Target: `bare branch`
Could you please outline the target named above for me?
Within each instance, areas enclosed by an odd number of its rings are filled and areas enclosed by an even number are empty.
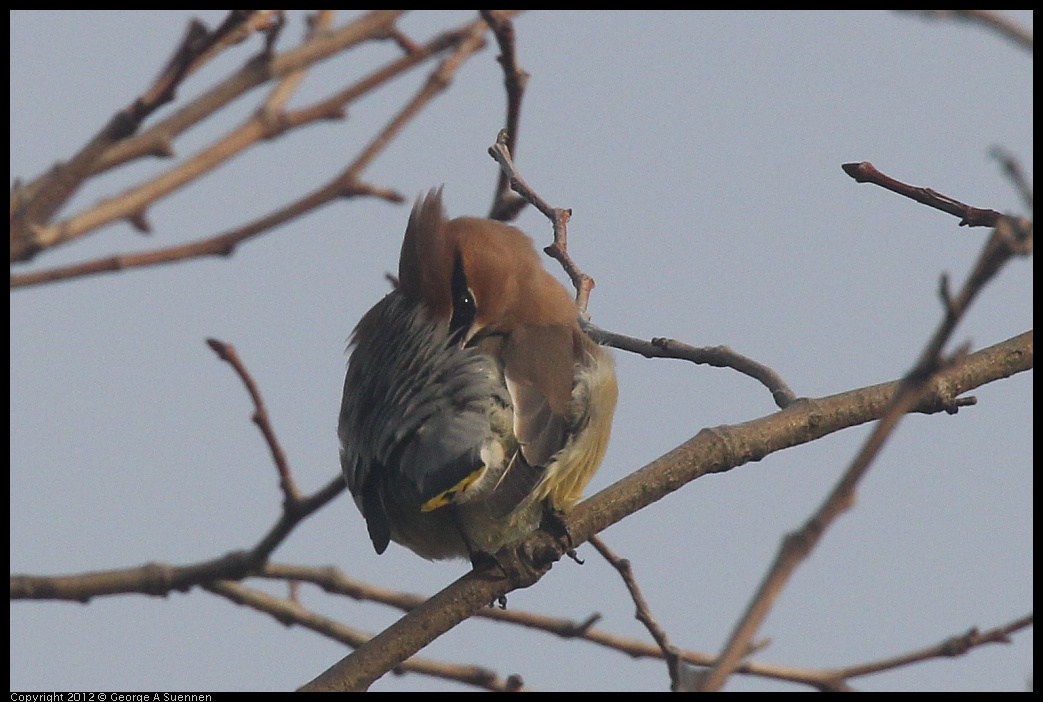
[[[658,645],[620,636],[594,626],[601,619],[599,614],[592,614],[582,621],[578,621],[510,608],[483,607],[472,616],[547,632],[564,639],[577,638],[622,653],[631,658],[647,658],[664,659],[664,652]],[[276,579],[311,583],[330,593],[343,595],[358,600],[378,602],[406,612],[420,606],[428,599],[421,595],[401,592],[380,587],[348,577],[334,566],[314,567],[297,565],[268,563],[254,576]],[[742,665],[737,673],[808,685],[818,689],[833,689],[838,682],[832,672],[752,661]],[[690,650],[681,650],[677,652],[683,661],[693,665],[710,666],[715,660],[715,656]]]
[[[656,620],[639,588],[629,560],[618,557],[598,536],[592,536],[589,541],[608,563],[615,568],[623,580],[635,605],[635,617],[646,627],[660,649],[667,664],[671,683],[671,691],[675,692],[682,691],[683,673],[682,674],[680,654],[677,648],[671,644],[666,633]]]
[[[544,248],[544,252],[559,262],[577,290],[576,303],[580,310],[585,313],[590,292],[595,285],[594,279],[579,269],[569,255],[567,248],[567,225],[572,213],[570,209],[554,208],[539,196],[523,179],[514,164],[510,152],[507,147],[508,135],[505,130],[501,130],[494,145],[489,148],[489,154],[497,161],[509,180],[511,188],[546,216],[552,222],[554,241],[550,246]]]
[[[452,54],[445,58],[429,76],[424,85],[407,105],[392,119],[355,161],[340,177],[343,183],[354,182],[357,173],[361,172],[419,112],[428,102],[447,88],[456,72],[463,62],[485,45],[483,35],[486,28],[484,22],[479,21],[471,24],[460,34],[460,40]]]
[[[895,382],[818,400],[799,400],[786,410],[743,425],[706,430],[678,448],[577,506],[568,516],[569,531],[578,543],[706,473],[719,472],[762,458],[770,452],[816,439],[845,427],[877,419],[899,385]],[[306,579],[302,572],[266,571],[264,561],[297,523],[335,498],[345,487],[339,474],[315,494],[303,501],[293,515],[285,511],[267,535],[249,552],[237,551],[215,560],[179,567],[156,563],[130,569],[65,576],[11,576],[10,599],[61,599],[87,602],[97,596],[134,592],[160,596],[218,579],[237,579],[252,574]],[[472,573],[417,609],[426,610],[421,624],[437,623],[434,629],[414,629],[415,620],[399,622],[410,633],[403,644],[374,651],[397,660],[377,660],[374,678],[404,660],[445,629],[477,611],[492,618],[511,618],[515,613],[487,609],[483,606],[510,590],[511,585],[504,580]],[[933,381],[934,398],[924,400],[914,411],[939,412],[951,403],[951,398],[977,386],[1033,367],[1032,331],[971,355],[945,370]],[[552,624],[562,636],[580,635],[594,642],[615,647],[633,655],[656,655],[657,647],[647,647],[589,628],[589,624],[561,623]],[[806,670],[746,662],[737,671],[829,687],[833,678]],[[519,548],[534,555],[549,536],[540,531],[526,539]],[[340,688],[351,679],[336,671],[313,685]],[[684,651],[683,660],[709,666],[714,657]],[[355,678],[357,687],[369,685]]]
[[[284,495],[284,504],[288,507],[301,501],[301,496],[288,464],[286,456],[276,436],[258,387],[232,345],[209,337],[207,344],[220,358],[231,365],[244,384],[254,404],[255,410],[251,419],[260,430],[269,448],[280,477],[280,486]]]
[[[774,561],[745,612],[735,627],[716,664],[701,680],[700,689],[704,691],[718,691],[741,659],[746,648],[794,571],[808,556],[834,521],[852,506],[857,486],[904,415],[920,404],[931,390],[931,386],[946,368],[959,363],[964,354],[948,360],[942,358],[942,351],[958,322],[985,285],[1013,255],[1025,254],[1025,247],[1031,248],[1031,232],[1016,237],[1011,231],[1016,225],[1009,219],[1001,216],[960,293],[953,299],[944,291],[944,317],[915,364],[898,385],[879,422],[828,497],[800,529],[785,536]]]
[[[194,72],[226,48],[242,42],[255,31],[275,32],[282,23],[282,13],[278,10],[232,10],[213,32],[208,31],[203,23],[197,20],[191,22],[182,43],[154,83],[142,96],[137,99],[131,108],[138,124],[161,106],[175,100],[177,89],[187,76]]]
[[[273,56],[264,53],[247,62],[243,67],[168,117],[132,138],[114,146],[102,159],[95,173],[107,170],[144,156],[170,156],[173,152],[171,145],[175,138],[255,88],[327,59],[369,40],[381,40],[392,30],[394,22],[403,11],[372,11],[340,28],[309,34],[312,38],[296,48]],[[318,21],[325,22],[329,11],[321,11]]]
[[[481,10],[481,15],[492,30],[497,40],[501,53],[497,60],[502,66],[507,99],[505,148],[509,154],[516,154],[520,125],[520,115],[521,105],[529,75],[520,65],[517,60],[514,28],[513,23],[503,10]],[[493,203],[490,209],[489,218],[504,221],[512,221],[526,204],[526,200],[511,195],[509,179],[502,167],[499,171]]]
[[[994,643],[1010,644],[1010,635],[1033,625],[1033,615],[1029,614],[1007,624],[982,632],[976,626],[963,634],[950,637],[934,645],[879,661],[832,670],[831,674],[840,679],[848,679],[877,673],[933,659],[962,656],[975,648]]]
[[[993,10],[912,10],[904,12],[911,12],[919,14],[928,19],[953,20],[958,20],[981,25],[996,32],[1016,45],[1031,52],[1033,48],[1033,35],[1029,28],[1023,27]]]
[[[214,55],[256,11],[233,11],[215,32],[208,32],[202,23],[193,21],[181,43],[159,77],[130,105],[117,112],[105,127],[93,138],[67,164],[58,164],[46,175],[12,192],[10,262],[30,260],[41,250],[59,243],[53,230],[48,230],[45,226],[59,209],[76,193],[109,148],[135,133],[145,119],[161,106],[173,100],[178,86],[190,72]]]
[[[131,269],[171,264],[195,258],[232,255],[239,244],[269,232],[289,221],[312,211],[340,197],[372,196],[396,203],[404,202],[404,198],[395,191],[358,182],[351,189],[341,188],[338,180],[332,185],[326,185],[292,203],[249,223],[206,239],[147,252],[106,257],[73,265],[22,274],[10,274],[11,289],[27,287],[104,273],[113,273]]]
[[[981,209],[970,206],[930,189],[907,184],[887,176],[878,170],[870,162],[865,161],[857,163],[847,163],[842,165],[842,169],[858,183],[871,183],[892,191],[926,205],[961,218],[958,226],[983,227],[994,227],[1005,215],[992,209]]]
[[[176,54],[182,58],[175,59],[149,92],[151,100],[122,111],[67,164],[56,166],[46,175],[12,191],[11,222],[11,262],[29,261],[41,250],[62,244],[114,219],[140,217],[148,201],[130,200],[125,208],[113,210],[102,206],[100,220],[97,214],[75,222],[50,225],[50,219],[89,176],[96,172],[101,160],[110,149],[136,131],[142,119],[158,106],[157,101],[172,98],[177,83],[171,79],[183,79],[193,64],[194,57],[205,53],[235,32],[230,25],[213,42],[192,31]],[[191,125],[246,91],[275,77],[285,75],[383,31],[402,11],[375,11],[342,30],[277,57],[261,56],[192,104],[203,106],[192,111]],[[165,133],[158,141],[149,144],[142,153],[170,153],[170,133]],[[162,182],[168,192],[184,183],[174,179]],[[191,168],[197,168],[204,164],[197,160]]]
[[[355,648],[371,638],[369,634],[313,612],[294,600],[278,598],[256,589],[231,581],[218,581],[202,585],[205,589],[232,602],[267,614],[286,626],[298,625]],[[416,673],[473,686],[491,691],[520,691],[522,682],[515,676],[501,677],[493,671],[479,666],[454,664],[415,656],[401,663],[397,671]]]
[[[705,429],[688,441],[580,504],[566,515],[567,531],[578,545],[617,522],[708,473],[723,472],[747,463],[759,461],[772,452],[812,441],[839,430],[880,418],[898,393],[902,380],[815,400],[800,399],[785,410],[743,424]],[[516,544],[509,545],[496,554],[509,576],[473,571],[458,579],[302,688],[306,690],[366,690],[372,682],[464,619],[513,590],[533,584],[545,573],[550,562],[564,554],[568,547],[541,529]],[[953,404],[953,398],[985,383],[1031,369],[1033,361],[1032,331],[977,352],[944,369],[929,382],[930,393],[923,393],[911,411],[927,413],[941,412]]]
[[[192,160],[134,191],[141,194],[131,205],[123,204],[120,211],[103,214],[104,221],[129,214],[212,168],[217,164],[260,140],[316,119],[326,119],[343,113],[345,107],[387,81],[438,53],[455,46],[458,50],[438,67],[414,99],[377,135],[348,168],[314,191],[254,221],[206,239],[148,252],[105,257],[73,265],[11,276],[11,289],[134,268],[168,264],[199,257],[232,255],[238,245],[341,198],[372,196],[398,203],[405,199],[396,191],[367,184],[361,180],[362,172],[382,151],[420,109],[444,88],[461,62],[479,48],[484,22],[476,21],[459,30],[443,33],[421,48],[382,67],[352,86],[322,101],[276,118],[263,111],[216,144],[199,154],[199,162]],[[99,226],[97,221],[89,221],[78,228]],[[113,203],[104,203],[101,207],[111,207]]]
[[[1011,153],[999,146],[995,146],[990,151],[990,155],[1000,163],[1004,172],[1008,177],[1021,196],[1026,207],[1029,212],[1033,212],[1033,189],[1018,159]]]
[[[343,477],[338,475],[317,492],[295,504],[292,511],[284,509],[278,520],[258,544],[248,551],[238,550],[221,557],[193,564],[178,566],[156,562],[125,569],[90,572],[64,576],[12,575],[10,579],[10,599],[33,599],[66,600],[85,602],[100,596],[134,593],[165,597],[174,591],[186,591],[199,584],[220,579],[240,579],[258,570],[272,552],[299,523],[337,497],[346,487]]]
[[[584,320],[581,325],[586,333],[598,343],[642,355],[648,358],[668,358],[686,360],[699,364],[730,368],[747,375],[762,383],[770,391],[777,406],[782,410],[796,400],[796,396],[777,372],[770,368],[738,353],[725,346],[703,347],[695,347],[670,339],[658,337],[647,341],[602,329]]]

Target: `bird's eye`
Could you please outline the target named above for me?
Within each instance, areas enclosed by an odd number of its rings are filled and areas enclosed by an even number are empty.
[[[451,282],[452,316],[450,320],[450,333],[454,343],[460,341],[470,329],[476,316],[476,301],[468,283],[461,256],[458,252],[455,256]]]

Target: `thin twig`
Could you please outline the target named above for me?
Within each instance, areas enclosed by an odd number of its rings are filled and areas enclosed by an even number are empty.
[[[478,21],[471,24],[459,34],[460,39],[451,54],[441,61],[434,71],[430,74],[422,87],[410,101],[386,126],[340,177],[341,181],[346,184],[354,181],[357,174],[362,171],[419,112],[432,99],[447,89],[459,67],[471,56],[484,46],[485,22]]]
[[[857,182],[874,184],[936,209],[961,218],[958,226],[981,227],[995,227],[1005,215],[994,210],[973,207],[928,188],[910,185],[890,177],[881,172],[869,161],[842,164],[842,169]]]
[[[898,381],[851,391],[827,398],[799,400],[787,409],[744,424],[703,431],[677,448],[576,506],[567,516],[568,529],[577,544],[707,473],[726,471],[762,459],[770,453],[812,441],[840,430],[879,418],[900,385]],[[259,570],[270,554],[300,522],[339,495],[346,487],[339,473],[317,492],[301,501],[292,513],[284,509],[278,520],[252,549],[185,566],[154,563],[138,567],[65,576],[11,575],[10,599],[56,599],[86,602],[95,597],[133,592],[161,596],[217,578],[236,579]],[[967,356],[955,366],[944,370],[932,384],[932,392],[913,411],[925,413],[950,412],[957,398],[976,387],[1032,369],[1034,360],[1033,332],[1029,331]],[[486,582],[484,587],[469,579],[474,606],[453,585],[444,592],[450,608],[444,613],[448,621],[469,616],[511,589],[507,583]],[[533,554],[541,547],[545,534],[540,530],[517,547]],[[453,625],[439,620],[439,626],[424,635],[431,641],[440,627]],[[428,616],[438,608],[425,602]]]
[[[664,629],[659,625],[651,611],[638,585],[629,560],[617,556],[598,536],[592,536],[589,541],[608,563],[616,569],[628,590],[635,605],[635,616],[647,629],[662,652],[667,665],[671,683],[670,688],[673,692],[682,691],[683,678],[679,651],[670,641]]]
[[[1000,163],[1005,173],[1019,193],[1028,211],[1033,212],[1033,189],[1017,157],[1001,147],[995,145],[990,151],[990,155]]]
[[[360,646],[370,639],[372,635],[319,614],[290,599],[279,598],[237,582],[223,580],[204,584],[203,588],[234,603],[268,614],[284,626],[298,625],[351,647]],[[519,691],[521,684],[516,676],[501,677],[493,671],[480,666],[455,664],[417,656],[413,656],[399,665],[396,671],[415,673],[466,684],[491,691]]]
[[[579,269],[569,255],[567,248],[567,224],[572,214],[571,209],[553,208],[528,185],[517,170],[507,146],[508,135],[505,130],[500,130],[494,145],[489,148],[489,154],[497,161],[509,180],[511,188],[546,216],[552,222],[554,239],[552,244],[544,248],[544,252],[559,262],[572,282],[577,292],[576,303],[580,310],[585,313],[591,291],[595,285],[594,279]]]
[[[762,460],[767,454],[818,439],[839,430],[878,419],[901,383],[896,381],[816,400],[800,399],[785,410],[742,424],[706,430],[573,508],[564,518],[574,544],[578,544],[702,476]],[[301,689],[310,690],[361,690],[445,632],[510,591],[533,584],[543,575],[536,571],[531,580],[522,582],[473,570],[434,595],[379,634],[371,642],[335,664]],[[987,382],[1031,369],[1033,362],[1033,335],[1031,331],[967,356],[958,364],[942,372],[931,384],[932,395],[924,397],[914,412],[944,412],[958,396]],[[523,557],[536,566],[554,551],[559,559],[566,549],[546,531],[538,530],[518,543],[505,548],[495,555],[500,561]]]
[[[594,626],[601,618],[597,612],[580,621],[511,608],[485,607],[475,612],[473,616],[542,631],[566,639],[578,638],[634,658],[647,658],[664,659],[664,651],[656,644],[617,635]],[[329,593],[343,595],[357,600],[377,602],[407,612],[424,604],[428,597],[384,588],[349,577],[335,566],[306,566],[291,564],[267,563],[254,577],[258,577],[314,584]],[[779,665],[753,661],[744,664],[736,673],[807,685],[818,689],[831,688],[835,682],[833,675],[816,669]],[[709,654],[688,650],[678,650],[679,659],[693,665],[708,666],[713,664],[715,657]]]
[[[105,223],[124,218],[134,222],[142,222],[151,189],[134,189],[135,199],[126,195],[107,201],[72,220],[51,224],[51,218],[88,177],[96,173],[109,152],[138,129],[140,122],[134,115],[149,115],[159,100],[173,96],[172,76],[183,79],[192,63],[193,52],[206,52],[213,44],[197,32],[190,32],[176,54],[182,58],[170,62],[179,68],[166,70],[148,94],[151,98],[140,106],[124,109],[67,164],[61,164],[28,185],[17,187],[11,194],[11,262],[28,261],[42,250],[66,243]],[[273,78],[289,74],[304,66],[371,37],[396,18],[401,11],[374,11],[341,30],[279,56],[270,56],[265,52],[193,103],[184,122],[192,124],[246,91]],[[171,153],[169,132],[161,132],[156,142],[150,142],[142,153]],[[152,187],[159,192],[167,192],[185,183],[176,177],[168,175]],[[206,164],[214,155],[203,154],[183,167],[187,172]]]
[[[340,105],[323,112],[309,111],[307,120],[296,119],[293,115],[283,116],[278,109],[289,97],[302,78],[305,67],[299,67],[283,76],[273,89],[264,107],[258,110],[242,124],[181,163],[115,197],[107,199],[62,221],[40,230],[37,235],[43,240],[52,240],[55,245],[73,240],[110,223],[121,220],[143,221],[146,210],[156,202],[197,179],[252,147],[280,136],[293,127],[298,127],[312,120],[337,119],[344,115],[344,106]]]
[[[279,115],[284,114],[286,105],[295,93],[307,75],[307,67],[303,67],[290,72],[276,81],[274,86],[258,111],[258,115],[262,121],[267,122],[277,121]],[[325,10],[317,13],[307,24],[308,28],[304,40],[305,44],[315,40],[329,30],[333,17],[332,11]],[[282,21],[274,25],[265,46],[269,59],[274,48],[275,39],[283,27]],[[274,128],[264,138],[271,138],[283,132],[279,128]],[[280,12],[279,17],[283,16]]]
[[[419,45],[397,27],[392,27],[388,33],[387,38],[395,42],[402,50],[406,55],[422,49]]]
[[[110,169],[145,156],[169,157],[174,153],[172,145],[177,137],[252,90],[272,80],[277,80],[298,70],[319,63],[369,40],[382,40],[403,11],[380,10],[367,13],[341,27],[316,35],[312,41],[303,42],[300,46],[272,56],[266,51],[246,62],[240,69],[176,111],[133,137],[113,146],[100,160],[94,174]]]
[[[186,591],[203,583],[219,579],[240,579],[257,571],[274,550],[299,523],[337,497],[347,487],[342,476],[338,475],[321,489],[297,503],[292,511],[283,510],[279,518],[266,535],[251,549],[234,551],[217,558],[181,566],[155,562],[136,567],[59,576],[15,575],[10,576],[10,599],[38,599],[86,602],[97,597],[133,593],[165,597],[176,591]]]
[[[973,648],[992,643],[1009,643],[1009,636],[1032,625],[1032,614],[983,632],[974,629],[933,645],[877,661],[829,669],[781,665],[758,661],[744,661],[735,673],[808,686],[821,691],[850,690],[847,680],[937,658],[963,655]],[[620,636],[594,627],[600,615],[592,615],[582,622],[521,610],[486,607],[477,611],[473,616],[547,632],[566,639],[579,638],[634,658],[653,658],[665,660],[667,652],[659,645]],[[335,566],[307,566],[292,564],[267,563],[253,576],[278,580],[310,583],[329,593],[347,596],[355,600],[377,602],[405,611],[421,606],[427,597],[384,588],[349,577]],[[716,657],[710,654],[675,648],[679,659],[694,666],[708,667],[715,663]],[[600,540],[590,539],[598,550]],[[319,629],[313,629],[322,635],[329,635]]]
[[[1030,241],[1030,232],[1015,233],[1016,222],[1001,216],[958,296],[943,295],[943,318],[913,367],[902,380],[882,417],[828,497],[800,529],[785,536],[774,560],[743,615],[737,623],[721,653],[717,664],[703,676],[699,688],[704,691],[719,691],[743,656],[747,647],[795,570],[809,555],[835,520],[853,505],[857,486],[905,414],[922,401],[936,375],[963,359],[965,354],[959,353],[950,359],[943,358],[942,352],[957,324],[981,290],[1012,256],[1025,253],[1026,240]]]
[[[1033,34],[1029,28],[1025,28],[995,11],[987,10],[907,10],[906,12],[911,12],[919,14],[928,19],[953,19],[981,25],[996,32],[1016,45],[1031,52],[1033,48]]]
[[[1010,635],[1033,625],[1033,617],[1031,613],[1004,625],[982,632],[976,626],[963,634],[950,637],[934,645],[889,658],[864,664],[835,669],[829,672],[838,678],[847,679],[879,673],[937,658],[956,657],[964,655],[974,648],[995,643],[1011,644]]]
[[[234,253],[239,244],[275,230],[278,226],[312,211],[340,197],[369,196],[376,197],[395,203],[403,202],[404,198],[396,191],[358,182],[351,191],[344,188],[333,190],[325,186],[277,210],[244,225],[201,240],[140,253],[124,254],[23,274],[10,274],[11,289],[69,280],[86,276],[177,263],[188,259],[218,256],[226,257]]]
[[[432,97],[443,89],[462,60],[476,50],[474,32],[486,25],[478,20],[460,30],[443,33],[417,51],[401,57],[341,92],[318,103],[275,118],[263,111],[224,139],[220,148],[212,147],[201,153],[200,158],[211,153],[230,155],[262,139],[317,119],[328,119],[342,114],[346,105],[364,95],[393,77],[450,47],[458,46],[455,62],[439,67],[411,103],[377,135],[348,168],[323,185],[295,201],[244,225],[201,240],[146,252],[105,257],[72,265],[10,276],[11,289],[72,279],[88,275],[117,272],[135,268],[169,264],[193,258],[231,255],[239,244],[271,231],[285,223],[341,198],[373,196],[397,203],[405,201],[403,196],[394,190],[375,186],[361,181],[362,172]],[[185,181],[189,179],[182,166],[168,175]],[[217,163],[208,163],[192,170],[200,174]],[[159,195],[150,189],[148,197],[153,199]],[[145,200],[136,205],[144,206]]]
[[[480,10],[481,16],[491,28],[498,43],[501,53],[497,60],[502,65],[507,102],[506,109],[505,146],[509,154],[516,154],[520,127],[521,105],[529,75],[520,65],[517,58],[514,25],[510,18],[501,10]],[[513,221],[527,202],[522,198],[511,195],[510,183],[507,175],[501,167],[498,172],[497,183],[489,218],[501,221]]]
[[[248,20],[254,11],[231,11],[225,22],[212,33],[196,19],[191,23],[186,34],[164,69],[153,83],[129,105],[116,113],[99,133],[88,142],[68,163],[55,166],[50,172],[27,185],[18,188],[12,193],[10,262],[30,261],[39,251],[61,242],[54,230],[45,226],[91,175],[97,163],[110,147],[134,134],[145,119],[161,106],[173,100],[180,83],[218,46],[241,25]]]
[[[245,386],[254,404],[255,409],[251,419],[261,432],[268,446],[279,474],[279,483],[284,496],[284,503],[290,505],[300,502],[301,496],[288,463],[285,452],[280,444],[273,428],[259,388],[232,345],[209,337],[205,342],[221,359],[230,364]]]
[[[686,360],[699,364],[730,368],[753,378],[765,386],[771,393],[775,404],[782,410],[798,398],[777,372],[769,367],[742,355],[725,346],[695,347],[672,339],[657,337],[647,341],[602,329],[584,320],[582,324],[584,331],[598,343],[642,355],[648,358],[666,358]]]

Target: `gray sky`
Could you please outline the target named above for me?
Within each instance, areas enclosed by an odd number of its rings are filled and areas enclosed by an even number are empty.
[[[988,231],[956,227],[956,219],[845,176],[839,164],[867,159],[892,176],[982,207],[1023,213],[1019,198],[987,151],[1000,144],[1032,171],[1032,56],[980,27],[889,13],[532,12],[516,20],[520,61],[529,74],[517,161],[527,180],[552,204],[573,208],[569,252],[597,282],[589,307],[595,324],[638,337],[669,336],[698,346],[724,344],[775,368],[799,395],[818,397],[897,378],[908,369],[940,318],[937,277],[946,270],[961,283]],[[409,207],[358,199],[333,205],[240,248],[234,256],[15,291],[11,297],[11,572],[51,574],[134,566],[151,560],[187,564],[253,545],[277,517],[281,501],[267,448],[250,420],[251,406],[238,378],[203,343],[210,336],[232,343],[255,377],[301,489],[312,492],[338,473],[336,426],[348,336],[357,319],[388,289],[383,274],[394,269]],[[918,649],[976,626],[987,630],[1033,610],[1032,376],[1024,374],[975,390],[978,404],[957,414],[907,418],[859,490],[857,506],[839,521],[790,583],[757,637],[772,639],[755,660],[806,667],[852,665]],[[88,604],[13,602],[11,609],[11,688],[17,690],[293,689],[346,654],[342,646],[197,590],[164,598],[106,597]],[[870,430],[861,426],[690,485],[603,533],[606,542],[631,562],[650,606],[676,646],[717,652],[770,564],[782,534],[799,526],[826,494]],[[32,178],[75,150],[155,77],[192,16],[186,12],[18,12],[11,13],[11,177]],[[319,124],[250,152],[149,211],[155,234],[144,238],[122,224],[41,257],[24,271],[193,240],[243,223],[318,186],[341,170],[428,75],[425,67],[352,107],[347,122]],[[453,83],[366,173],[367,180],[413,196],[443,182],[450,215],[487,213],[497,168],[486,153],[503,121],[502,75],[492,45],[465,65]],[[612,444],[588,495],[607,486],[707,427],[742,422],[776,410],[766,390],[737,372],[616,353],[621,394]],[[426,648],[424,656],[520,674],[532,689],[667,690],[666,667],[581,642],[470,620]],[[375,584],[429,595],[466,571],[462,562],[430,563],[395,545],[378,558],[354,505],[342,498],[299,528],[273,556],[278,563],[331,564]],[[535,587],[509,596],[510,607],[582,620],[597,611],[606,630],[648,641],[620,578],[586,545],[584,567],[564,561]],[[1022,690],[1032,674],[1032,630],[1004,645],[855,681],[862,690]],[[1031,262],[1019,259],[988,288],[955,336],[979,349],[1032,328]],[[303,586],[302,603],[358,628],[379,632],[399,616],[384,606],[335,599]],[[315,70],[294,104],[316,98],[394,54],[390,42]],[[179,156],[193,154],[257,107],[257,91],[176,143]],[[72,212],[171,164],[153,160],[104,179],[75,198]],[[400,25],[418,42],[468,19],[465,11],[412,13]],[[255,42],[188,80],[180,99],[190,99],[257,49]],[[373,689],[459,689],[455,684],[411,675],[381,679]],[[542,244],[551,240],[547,220],[529,210],[517,222]],[[727,689],[792,689],[760,679],[734,678]],[[292,14],[281,47],[300,37],[303,16]],[[213,26],[223,15],[209,10],[200,16]],[[282,596],[284,586],[250,582]],[[1031,27],[1031,12],[1012,16]]]

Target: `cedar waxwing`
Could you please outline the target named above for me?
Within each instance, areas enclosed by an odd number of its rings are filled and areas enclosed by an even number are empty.
[[[446,220],[439,188],[416,202],[406,227],[396,287],[363,316],[353,333],[338,428],[342,470],[378,554],[393,540],[429,560],[490,554],[536,529],[545,513],[571,509],[597,469],[606,450],[618,391],[611,356],[580,330],[576,305],[564,286],[544,270],[530,238],[517,229],[497,221],[465,217]]]

